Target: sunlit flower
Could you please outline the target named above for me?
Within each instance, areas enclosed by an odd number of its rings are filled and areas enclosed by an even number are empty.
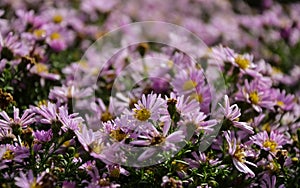
[[[243,144],[238,143],[237,139],[234,136],[230,131],[224,132],[224,133],[228,146],[228,152],[232,159],[234,165],[239,171],[249,175],[253,177],[256,175],[254,173],[246,164],[256,167],[257,166],[253,163],[246,160],[246,157],[248,157],[248,154]]]
[[[274,154],[276,154],[277,151],[282,148],[282,146],[288,143],[288,139],[287,138],[284,134],[279,132],[275,130],[274,130],[270,132],[270,135],[265,131],[258,133],[250,138],[251,141],[255,144],[259,146],[260,146],[260,148],[273,153]]]
[[[235,104],[230,106],[229,98],[226,94],[224,97],[225,103],[224,108],[222,105],[222,107],[224,114],[225,118],[231,122],[233,126],[241,129],[251,134],[255,133],[254,132],[252,127],[248,125],[248,123],[239,121],[239,116],[240,118],[241,114],[239,107]]]
[[[19,109],[15,107],[14,108],[14,115],[13,119],[9,117],[5,111],[0,112],[0,116],[1,115],[3,119],[0,119],[0,124],[1,128],[10,128],[15,125],[17,125],[23,128],[31,124],[35,121],[33,117],[36,114],[30,109],[25,110],[20,119],[19,114]]]
[[[156,121],[161,117],[159,116],[167,114],[166,108],[166,102],[162,99],[160,95],[154,94],[148,94],[147,97],[144,95],[143,95],[141,100],[138,101],[138,103],[134,105],[136,107],[132,110],[133,114],[133,117],[139,121],[143,122],[148,120],[150,119],[154,121]]]
[[[39,175],[36,177],[34,177],[32,170],[30,170],[26,173],[20,172],[20,175],[17,177],[15,177],[16,185],[21,188],[27,188],[40,187],[41,185],[43,176]]]
[[[243,101],[244,101],[251,104],[254,109],[258,112],[262,112],[262,108],[273,109],[273,108],[275,104],[273,100],[272,99],[271,93],[270,83],[263,81],[260,79],[255,79],[249,83],[247,79],[244,84],[244,86],[239,86],[239,90],[237,94],[236,95],[236,100]]]

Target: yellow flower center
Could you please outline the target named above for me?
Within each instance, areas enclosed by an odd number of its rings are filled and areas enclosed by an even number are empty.
[[[243,148],[242,148],[238,145],[236,148],[236,150],[234,154],[234,157],[239,161],[243,163],[245,162],[245,155],[246,155]]]
[[[135,113],[134,116],[135,118],[141,121],[145,121],[149,119],[151,115],[151,113],[148,109],[144,108],[138,110],[137,109],[133,109],[134,113]]]
[[[70,145],[70,141],[72,140],[68,140],[64,142],[63,145],[65,147],[69,147]]]
[[[277,101],[277,105],[281,107],[285,106],[284,105],[284,102],[282,101]]]
[[[125,134],[121,129],[115,129],[117,130],[112,130],[110,134],[111,137],[120,142],[121,141],[126,138],[127,134],[126,136],[126,132]]]
[[[12,160],[14,157],[14,153],[10,150],[8,148],[2,157],[2,159],[8,160]]]
[[[258,93],[255,91],[253,93],[252,91],[249,95],[250,101],[254,104],[258,104],[260,100]]]
[[[249,67],[250,63],[250,61],[246,59],[239,55],[239,57],[238,55],[235,59],[235,63],[242,69],[247,69]]]
[[[154,137],[151,141],[151,145],[158,145],[163,142],[165,141],[165,137],[161,136],[158,136]]]
[[[34,181],[30,184],[30,188],[40,188],[43,187],[36,182],[36,178],[34,178]]]
[[[268,132],[272,131],[271,130],[271,127],[269,123],[265,123],[262,127],[262,130],[264,130]]]
[[[183,90],[187,91],[192,89],[196,87],[197,83],[195,81],[190,80],[186,81],[183,85]]]
[[[101,121],[106,122],[113,119],[113,117],[110,112],[106,111],[103,113],[102,113],[101,117]]]
[[[39,63],[38,62],[35,66],[37,73],[39,73],[48,72],[48,68],[45,64]]]
[[[33,34],[37,37],[40,38],[47,36],[46,35],[46,31],[42,29],[36,29],[38,30],[34,30]]]
[[[278,68],[276,67],[272,67],[272,72],[275,74],[279,74],[283,72]]]
[[[191,94],[191,98],[194,99],[200,103],[204,102],[203,101],[203,97],[202,94],[198,94],[195,93]]]
[[[55,32],[50,35],[51,40],[56,40],[61,38],[61,35],[57,32]]]
[[[271,152],[276,152],[277,144],[275,141],[271,140],[268,140],[264,142],[263,145],[264,147],[269,148]]]
[[[47,100],[44,99],[39,101],[38,102],[37,106],[39,107],[43,106],[47,106]]]
[[[61,23],[63,21],[63,17],[61,15],[57,14],[55,15],[54,15],[52,19],[53,21],[53,22],[57,23]]]
[[[102,151],[104,147],[103,143],[102,143],[95,141],[97,142],[93,142],[90,146],[92,151],[96,153],[96,154],[100,154]]]

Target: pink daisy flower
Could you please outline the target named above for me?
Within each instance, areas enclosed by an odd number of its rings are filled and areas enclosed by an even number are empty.
[[[265,131],[258,133],[250,138],[251,141],[255,144],[259,146],[260,146],[260,148],[264,150],[269,151],[274,154],[276,154],[277,151],[282,148],[283,145],[287,144],[289,140],[288,140],[284,134],[279,132],[275,130],[270,131],[270,135]]]
[[[223,133],[226,139],[228,146],[228,152],[232,159],[234,165],[237,169],[237,170],[246,174],[248,174],[252,177],[256,176],[255,175],[254,173],[246,164],[256,167],[257,167],[255,164],[246,160],[246,156],[247,157],[251,155],[246,151],[246,147],[242,144],[239,144],[237,140],[233,134],[229,131]]]
[[[249,83],[247,79],[244,86],[238,86],[239,90],[237,94],[236,95],[236,100],[241,101],[245,101],[250,104],[251,104],[254,109],[258,112],[262,112],[262,107],[265,108],[273,110],[273,108],[275,104],[271,97],[271,87],[270,83],[266,81],[266,82],[260,79],[255,79]]]
[[[23,128],[24,128],[31,124],[35,121],[33,117],[36,114],[30,109],[25,110],[22,116],[20,118],[19,113],[19,109],[15,107],[13,107],[14,109],[14,115],[13,119],[9,117],[5,111],[0,112],[0,116],[4,119],[0,119],[0,124],[1,128],[9,129],[14,125],[18,125]]]
[[[230,121],[233,126],[243,130],[251,134],[255,133],[254,132],[252,127],[247,124],[249,123],[243,122],[239,122],[239,118],[241,115],[240,109],[238,108],[237,104],[232,105],[230,106],[229,98],[226,94],[224,97],[225,104],[224,107],[221,105],[222,108],[224,113],[225,118]]]

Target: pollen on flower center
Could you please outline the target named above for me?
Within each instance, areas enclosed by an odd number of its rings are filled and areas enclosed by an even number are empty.
[[[102,152],[103,148],[103,144],[101,143],[92,143],[91,146],[91,150],[96,153],[99,154]]]
[[[38,63],[35,65],[37,73],[39,73],[48,72],[48,68],[45,64],[39,63]]]
[[[61,35],[57,32],[55,32],[50,35],[51,40],[56,40],[61,38]]]
[[[189,80],[187,81],[183,84],[183,90],[188,91],[186,90],[190,90],[196,87],[197,83],[195,81]]]
[[[282,101],[277,101],[277,105],[281,107],[285,106],[284,105],[284,102]]]
[[[106,111],[103,113],[102,113],[101,117],[101,121],[106,122],[113,119],[113,117],[110,112]]]
[[[36,181],[36,178],[34,178],[34,181],[30,184],[30,188],[41,188],[41,184],[40,186]]]
[[[39,38],[47,36],[46,35],[46,31],[42,29],[36,29],[38,30],[34,30],[33,34],[37,37]]]
[[[145,121],[149,119],[151,115],[151,113],[148,109],[144,108],[140,109],[133,109],[134,113],[135,113],[134,116],[135,118],[141,121]]]
[[[7,149],[9,150],[5,150],[7,151],[3,154],[2,159],[11,160],[14,158],[14,154],[11,150]]]
[[[237,146],[236,151],[234,154],[234,157],[239,161],[243,163],[245,162],[245,153],[243,149],[241,148],[239,147],[241,146]]]
[[[202,94],[198,94],[194,93],[195,94],[191,94],[191,98],[194,99],[200,103],[204,102],[203,101],[203,97]]]
[[[258,104],[260,100],[258,93],[255,91],[253,93],[252,91],[249,95],[250,101],[254,104]]]
[[[165,137],[161,136],[158,136],[154,137],[151,141],[151,145],[157,145],[165,141]]]
[[[241,56],[237,56],[235,59],[235,63],[241,68],[243,69],[247,69],[249,67],[250,63],[250,61],[246,59]]]
[[[275,141],[271,140],[268,140],[264,142],[263,145],[264,147],[269,148],[271,152],[275,152],[277,147],[277,143]]]
[[[125,134],[121,129],[115,129],[117,130],[112,130],[110,134],[111,137],[120,142],[121,141],[125,138],[126,138],[127,134],[126,136],[126,132]]]
[[[57,23],[61,23],[63,21],[63,17],[61,15],[57,14],[55,15],[54,15],[52,19],[53,21],[53,22]]]

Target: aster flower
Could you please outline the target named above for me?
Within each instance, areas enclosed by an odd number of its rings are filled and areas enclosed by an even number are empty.
[[[194,130],[197,132],[200,130],[204,130],[208,132],[206,133],[212,132],[215,125],[217,125],[218,121],[215,119],[206,120],[208,116],[206,115],[202,112],[197,112],[199,113],[191,113],[181,118],[180,123],[179,121],[178,125],[182,131],[183,130],[186,134],[187,129],[191,128],[190,127],[190,126],[194,126]]]
[[[91,88],[81,89],[72,85],[68,86],[64,85],[60,87],[57,86],[52,89],[49,94],[49,99],[56,101],[57,101],[58,105],[62,104],[67,103],[69,99],[75,98],[78,99],[86,97],[91,96],[93,90]]]
[[[40,76],[42,78],[41,83],[41,85],[45,85],[44,80],[45,79],[54,80],[58,80],[60,79],[60,75],[52,73],[49,73],[49,69],[47,65],[42,63],[36,63],[30,70],[30,71],[32,74],[36,74]]]
[[[180,71],[175,77],[172,81],[171,83],[174,88],[174,91],[179,95],[191,96],[190,97],[190,99],[194,99],[200,103],[201,111],[208,113],[211,100],[211,95],[209,85],[205,82],[205,78],[201,69],[199,70],[189,69],[191,70],[184,71]]]
[[[177,180],[171,177],[170,179],[168,176],[164,176],[162,179],[162,182],[161,187],[167,188],[167,187],[182,188],[183,188],[182,183],[182,181],[181,180]]]
[[[273,91],[273,95],[275,99],[276,103],[276,106],[280,107],[283,110],[288,111],[292,110],[295,104],[295,96],[291,94],[286,94],[286,91],[284,90],[281,91],[278,89],[274,90]]]
[[[230,106],[229,98],[226,94],[224,97],[225,103],[224,107],[222,106],[221,106],[223,110],[225,118],[230,121],[233,126],[241,129],[251,134],[255,133],[254,132],[252,127],[247,124],[249,123],[243,122],[239,122],[239,118],[241,115],[240,109],[238,108],[237,104],[232,105]]]
[[[57,106],[54,104],[50,102],[48,102],[47,105],[41,105],[43,106],[33,108],[33,109],[37,115],[38,114],[41,115],[41,118],[39,118],[39,122],[43,123],[44,124],[51,124],[56,121],[57,121]]]
[[[192,100],[188,97],[186,97],[183,95],[178,96],[174,93],[172,92],[170,95],[170,97],[166,97],[167,103],[168,104],[173,104],[174,102],[176,109],[176,111],[182,115],[182,116],[187,115],[191,113],[195,113],[200,112],[200,106],[198,102],[196,100],[192,99]]]
[[[3,119],[1,120],[0,118],[0,124],[1,128],[6,128],[6,129],[10,128],[15,125],[19,125],[20,127],[24,128],[31,124],[35,121],[34,118],[31,118],[36,114],[34,113],[33,113],[31,109],[26,109],[20,119],[19,114],[19,109],[15,107],[14,108],[14,115],[13,119],[10,118],[5,111],[0,112],[0,116],[1,115]]]
[[[23,56],[28,55],[29,53],[29,48],[20,41],[18,37],[11,32],[7,35],[4,39],[0,33],[0,49],[1,57],[6,59],[9,60],[9,61],[14,59],[14,55]]]
[[[258,112],[262,112],[262,107],[273,110],[273,108],[275,104],[273,100],[272,101],[270,85],[271,84],[266,81],[262,81],[261,79],[255,79],[249,83],[247,79],[245,82],[245,85],[241,87],[242,86],[239,86],[239,90],[237,94],[236,95],[236,100],[241,101],[246,101],[246,102],[251,104],[254,109]]]
[[[15,181],[16,186],[20,187],[21,188],[26,188],[39,187],[42,181],[43,176],[39,175],[36,177],[34,177],[32,170],[30,170],[26,173],[25,173],[21,171],[19,177],[15,177]]]
[[[102,132],[96,131],[91,130],[93,129],[89,129],[85,126],[81,126],[83,127],[79,130],[75,130],[75,133],[78,139],[78,140],[81,144],[85,150],[89,152],[92,148],[92,144],[98,140],[100,140],[102,136],[101,133]]]
[[[166,108],[166,102],[162,99],[160,95],[154,94],[148,94],[147,97],[144,95],[143,95],[141,100],[139,100],[137,104],[133,105],[136,107],[132,110],[133,112],[133,117],[139,121],[146,121],[149,119],[155,121],[159,119],[161,114],[165,114],[167,113]]]
[[[285,186],[283,184],[278,186],[278,187],[276,185],[276,177],[275,175],[271,175],[267,173],[263,173],[265,174],[262,177],[261,182],[261,186],[262,188],[285,188]]]
[[[234,165],[237,169],[237,170],[246,174],[248,174],[252,177],[256,176],[255,175],[254,172],[245,164],[248,164],[252,166],[257,167],[255,164],[248,161],[246,161],[246,157],[250,156],[249,155],[245,149],[245,147],[243,144],[239,144],[237,140],[234,136],[230,131],[224,132],[224,133],[228,146],[228,152],[232,159]]]
[[[283,145],[287,144],[289,140],[288,139],[284,134],[279,132],[276,130],[272,130],[270,133],[270,135],[265,131],[258,133],[250,138],[251,141],[255,144],[259,146],[260,146],[260,148],[266,151],[270,151],[271,153],[276,154],[277,151],[282,148]]]
[[[125,169],[120,166],[121,165],[115,164],[111,164],[113,165],[106,165],[106,169],[107,167],[109,174],[110,172],[110,177],[113,177],[118,178],[121,174],[127,176],[129,176],[130,173]]]
[[[220,45],[211,49],[212,52],[211,57],[218,63],[216,64],[225,63],[230,63],[235,67],[239,68],[239,70],[243,73],[245,73],[255,77],[258,75],[258,72],[253,69],[257,66],[253,63],[253,55],[247,54],[238,54],[234,52],[235,51],[227,47],[224,47]]]
[[[113,100],[111,96],[110,99],[109,105],[107,108],[106,106],[102,100],[103,99],[98,98],[91,104],[91,108],[93,111],[93,115],[96,116],[100,117],[100,119],[102,122],[106,122],[114,119],[114,111]],[[99,120],[99,118],[96,119]]]
[[[68,109],[64,106],[63,106],[59,108],[58,120],[59,119],[63,126],[60,128],[65,132],[70,129],[71,130],[76,131],[74,130],[78,130],[83,122],[83,118],[82,118],[78,116],[77,117],[78,113],[74,113],[69,115],[68,113]]]
[[[199,168],[201,164],[206,163],[208,163],[213,166],[223,162],[218,159],[213,159],[209,157],[204,153],[203,152],[199,152],[199,154],[195,151],[191,153],[193,157],[194,158],[186,158],[184,159],[187,163],[188,161],[189,167],[194,168]]]
[[[39,130],[34,131],[33,136],[34,134],[35,139],[39,142],[49,142],[52,138],[53,136],[52,129],[51,129],[47,131],[43,130],[39,131]]]

